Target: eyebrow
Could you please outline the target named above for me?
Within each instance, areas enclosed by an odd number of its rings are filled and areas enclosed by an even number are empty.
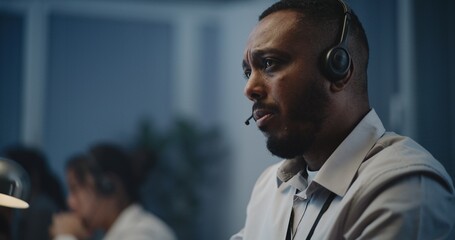
[[[249,66],[249,64],[245,61],[247,60],[242,60],[242,69],[248,68]]]
[[[290,54],[288,52],[284,51],[274,48],[266,48],[264,49],[253,50],[252,53],[253,57],[260,56],[268,54],[273,54],[278,55],[284,57],[290,57]]]
[[[251,52],[252,58],[253,60],[259,57],[263,57],[264,55],[271,54],[279,56],[279,58],[284,59],[282,60],[287,60],[291,58],[291,54],[285,51],[279,50],[275,48],[267,48],[263,49],[254,50]],[[249,66],[248,62],[244,59],[243,58],[242,65],[243,69],[248,68]]]

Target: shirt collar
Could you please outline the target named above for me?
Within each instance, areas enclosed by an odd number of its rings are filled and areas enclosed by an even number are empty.
[[[280,187],[282,183],[286,182],[300,172],[302,172],[302,174],[305,178],[307,177],[307,173],[305,170],[307,165],[302,156],[297,158],[285,160],[280,166],[277,171],[277,187]]]
[[[364,160],[367,154],[377,141],[385,132],[383,125],[373,108],[358,124],[336,149],[320,169],[314,180],[318,184],[340,196],[344,196],[355,176],[357,171]],[[297,158],[284,161],[277,171],[277,185],[279,188],[282,183],[287,181],[301,171],[306,175],[306,164],[303,158]]]

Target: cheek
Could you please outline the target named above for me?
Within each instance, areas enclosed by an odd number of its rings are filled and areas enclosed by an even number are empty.
[[[67,203],[69,208],[74,211],[75,210],[78,208],[78,202],[76,197],[75,194],[70,192],[67,198]]]
[[[96,201],[94,193],[87,191],[82,191],[84,190],[69,195],[68,200],[69,207],[79,215],[86,216],[90,214],[93,210],[93,206]]]
[[[304,90],[311,80],[309,77],[304,75],[305,71],[304,71],[295,63],[284,69],[271,78],[269,82],[271,91],[273,95],[280,99],[286,99],[292,96],[299,95]]]
[[[302,92],[304,92],[305,87],[304,80],[294,76],[294,77],[289,76],[288,78],[279,79],[275,83],[271,88],[271,94],[274,102],[279,105],[280,110],[281,108],[281,113],[285,116],[289,115],[291,111],[295,111],[296,105],[304,104],[301,102],[302,98]]]

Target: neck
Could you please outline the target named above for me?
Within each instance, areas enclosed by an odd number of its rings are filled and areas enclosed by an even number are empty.
[[[316,138],[313,144],[304,155],[304,158],[308,166],[308,170],[315,171],[319,170],[336,149],[352,131],[363,118],[369,111],[369,108],[366,108],[356,114],[350,114],[342,113],[341,115],[335,114],[331,118],[326,120],[323,125],[320,132]]]
[[[104,205],[105,213],[105,220],[103,228],[104,231],[108,231],[116,221],[120,215],[128,206],[132,204],[132,202],[125,198],[110,198],[112,199],[107,199],[107,201],[102,205]]]

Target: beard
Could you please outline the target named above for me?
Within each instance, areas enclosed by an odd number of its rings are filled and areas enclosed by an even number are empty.
[[[303,123],[306,127],[303,129],[291,129],[285,126],[283,130],[284,133],[279,135],[270,135],[267,139],[267,148],[272,154],[282,158],[288,159],[303,155],[311,146],[320,130],[323,123],[327,117],[328,114],[327,107],[329,100],[329,95],[323,90],[323,85],[319,82],[321,79],[313,81],[304,92],[294,97],[292,102],[289,105],[289,119],[293,122]]]

